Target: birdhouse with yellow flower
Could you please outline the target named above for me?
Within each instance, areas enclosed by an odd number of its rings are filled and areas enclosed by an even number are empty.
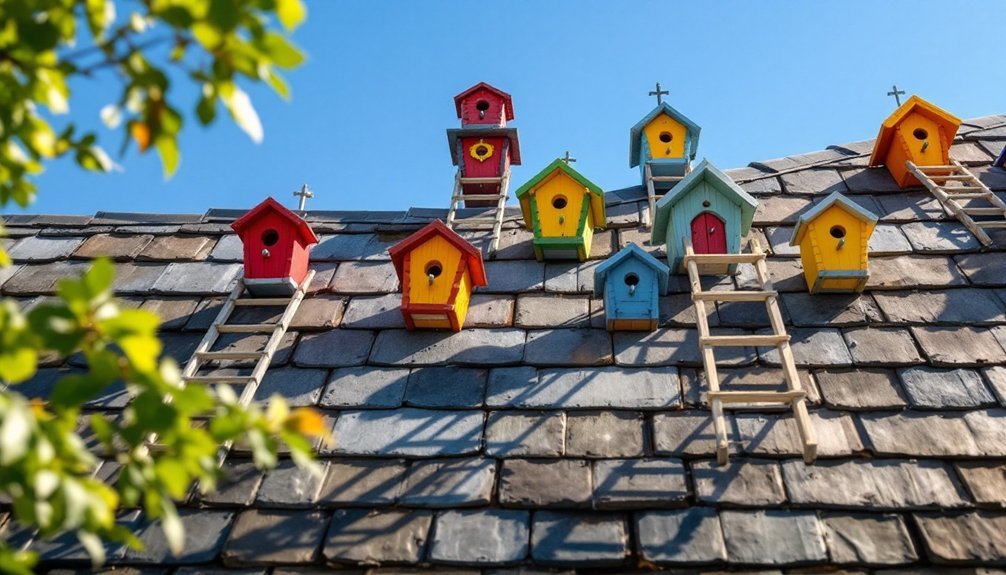
[[[877,222],[877,216],[836,191],[817,204],[799,218],[790,241],[790,246],[799,246],[805,277],[810,293],[862,292],[869,276],[868,263],[868,243]]]
[[[594,230],[605,228],[605,212],[603,191],[562,160],[558,158],[517,190],[515,194],[519,201],[526,227],[533,232],[533,246],[537,259],[577,259],[581,261],[588,259]]]
[[[688,173],[690,163],[695,158],[699,141],[700,127],[665,102],[661,103],[630,129],[630,167],[639,167],[644,185],[646,184],[646,169],[649,168],[656,189],[668,189],[674,185],[674,179],[660,179],[680,177]]]
[[[950,166],[950,148],[961,122],[956,116],[914,95],[882,123],[869,163],[870,166],[886,166],[901,189],[922,185],[906,166],[910,161],[918,166]]]
[[[473,287],[487,285],[481,252],[440,221],[435,220],[388,250],[401,284],[402,294],[401,309],[408,329],[449,329],[460,332],[468,310]]]

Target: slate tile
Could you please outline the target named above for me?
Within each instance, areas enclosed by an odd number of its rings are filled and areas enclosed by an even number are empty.
[[[165,565],[205,563],[214,560],[223,546],[229,532],[234,513],[225,511],[194,510],[180,509],[179,516],[184,532],[184,541],[182,554],[176,556],[170,550],[160,522],[156,521],[142,523],[134,533],[143,543],[143,549],[127,549],[125,560],[131,563]]]
[[[784,227],[773,227],[764,229],[768,243],[766,247],[771,250],[772,255],[783,257],[791,257],[795,258],[800,256],[800,250],[798,246],[792,246],[788,244],[793,236],[793,227],[786,226]]]
[[[566,416],[561,412],[535,412],[497,411],[489,414],[486,425],[485,438],[485,449],[487,455],[498,458],[519,457],[561,457],[565,450]]]
[[[333,431],[334,441],[332,449],[334,453],[359,455],[380,456],[394,455],[424,457],[448,455],[462,455],[476,452],[480,449],[484,414],[479,411],[437,411],[409,408],[393,410],[347,411],[340,413]]]
[[[225,298],[219,297],[200,298],[200,300],[194,312],[185,326],[185,331],[194,331],[205,332],[212,325],[222,308]],[[236,310],[234,314],[230,318],[228,323],[235,323],[240,318],[236,317],[241,310]]]
[[[732,459],[724,466],[720,466],[714,461],[708,459],[690,463],[696,498],[700,501],[719,506],[742,506],[746,507],[779,505],[786,500],[781,471],[778,463],[766,460],[748,459]]]
[[[939,413],[912,412],[890,413],[878,412],[858,415],[860,421],[874,453],[881,455],[920,457],[1006,457],[1006,412],[996,409],[963,412]]]
[[[490,509],[471,511],[445,511],[437,515],[434,533],[430,546],[430,561],[437,563],[472,565],[506,565],[522,561],[529,554],[530,512],[514,510]]]
[[[803,446],[796,423],[791,415],[765,414],[747,414],[739,413],[734,416],[739,436],[743,444],[743,450],[749,454],[775,457],[782,456],[797,456],[803,454]],[[819,410],[811,413],[810,421],[817,437],[818,445],[817,452],[820,457],[846,456],[863,451],[864,448],[853,420],[848,414]]]
[[[967,285],[967,281],[949,257],[931,256],[903,256],[899,257],[870,258],[870,276],[867,283],[867,290],[887,289],[926,288],[944,289],[948,287]]]
[[[8,254],[14,262],[29,262],[33,263],[50,262],[67,258],[84,242],[85,238],[81,237],[61,237],[31,236],[20,239],[8,250]]]
[[[907,405],[894,370],[866,369],[852,370],[827,370],[816,372],[815,378],[828,407],[836,409],[857,410],[888,409],[901,409]]]
[[[791,336],[790,345],[793,353],[794,361],[797,366],[816,367],[847,366],[852,365],[852,358],[839,330],[823,328],[791,328],[787,330]],[[759,348],[759,353],[766,364],[776,366],[780,365],[777,348]],[[759,330],[758,334],[770,334],[772,330]]]
[[[649,451],[648,434],[642,413],[618,411],[603,411],[601,412],[584,412],[568,413],[566,421],[566,455],[573,457],[598,458],[612,458],[641,457]]]
[[[803,292],[807,291],[807,287],[800,261],[795,258],[787,259],[769,258],[766,263],[769,277],[776,291],[783,292],[796,291]],[[760,284],[757,280],[752,265],[743,264],[738,266],[738,273],[735,280],[739,289],[760,289]]]
[[[954,476],[952,468],[945,462],[930,460],[874,460],[818,461],[812,466],[796,460],[782,462],[783,476],[792,504],[819,507],[839,507],[894,510],[932,508],[955,508],[970,506]]]
[[[182,235],[171,235],[161,236],[153,236],[150,242],[146,244],[136,257],[139,260],[166,261],[193,261],[204,260],[215,244],[215,239],[204,236]]]
[[[491,261],[485,263],[488,286],[477,288],[478,293],[519,293],[544,290],[545,265],[541,262],[521,260],[519,261]]]
[[[914,518],[929,556],[933,562],[938,564],[955,563],[973,563],[1002,565],[1006,559],[1006,515],[980,511],[960,515],[932,514],[916,514]]]
[[[58,280],[68,277],[77,277],[84,273],[89,266],[86,262],[60,261],[54,263],[42,265],[23,266],[3,283],[3,294],[8,295],[24,295],[51,294],[55,292],[55,286]]]
[[[636,515],[636,525],[638,552],[645,560],[660,564],[693,564],[718,563],[728,559],[719,516],[713,508],[692,507],[687,509],[662,511],[648,511]]]
[[[91,556],[79,542],[74,532],[67,531],[47,539],[36,537],[34,529],[29,530],[23,528],[5,535],[7,545],[12,548],[25,548],[31,539],[30,551],[38,553],[40,561],[83,564],[91,561]],[[114,562],[121,560],[125,554],[126,546],[122,543],[107,541],[103,541],[102,545],[107,561]],[[119,512],[115,523],[135,532],[141,524],[139,511]],[[11,529],[16,526],[12,524]]]
[[[363,409],[370,408],[394,408],[402,405],[407,381],[409,376],[409,370],[400,368],[384,368],[359,366],[333,369],[320,401],[320,406],[337,408],[350,407]]]
[[[306,330],[325,330],[339,327],[342,320],[345,306],[345,300],[339,296],[316,295],[304,299],[300,304],[297,311],[291,321],[289,329],[301,331]]]
[[[14,276],[17,272],[21,270],[24,266],[18,265],[10,265],[6,267],[0,267],[0,287],[9,279]],[[4,244],[0,244],[0,249],[5,249],[10,246]]]
[[[242,271],[242,266],[238,264],[218,264],[206,262],[189,262],[185,263],[171,263],[160,277],[155,282],[152,289],[157,294],[227,294],[232,287],[233,282]]]
[[[615,364],[622,366],[636,366],[701,365],[702,361],[698,344],[698,331],[693,329],[668,329],[648,333],[626,332],[615,332],[614,336]],[[724,348],[716,353],[717,365],[745,365],[755,362],[755,354],[753,348]],[[749,333],[741,330],[720,328],[713,330],[713,335],[737,335]]]
[[[843,335],[856,365],[867,366],[879,366],[910,365],[924,363],[908,330],[896,328],[877,328],[868,327],[843,330]]]
[[[973,366],[1006,363],[1006,353],[989,330],[970,327],[941,328],[937,327],[912,327],[911,331],[931,363],[936,366]]]
[[[659,323],[660,327],[671,325],[692,327],[696,325],[696,316],[693,303],[689,294],[673,294],[668,296],[660,296],[659,301]],[[719,317],[715,305],[708,305],[707,310],[707,320],[710,326],[716,326],[720,325]],[[603,301],[598,300],[601,306],[603,321]]]
[[[721,389],[732,391],[782,391],[786,389],[785,376],[781,368],[746,367],[742,368],[716,370]],[[690,370],[687,378],[684,374],[686,370],[682,370],[682,387],[686,404],[704,407],[708,405],[707,400],[708,381],[704,371]],[[802,388],[806,393],[806,400],[809,406],[819,405],[822,400],[808,371],[798,369],[798,375]]]
[[[338,367],[360,365],[365,363],[374,343],[374,336],[372,332],[355,330],[338,329],[316,334],[305,335],[298,344],[293,356],[293,363],[302,367]]]
[[[341,459],[332,461],[319,492],[318,501],[321,505],[348,506],[390,506],[397,502],[407,471],[407,463],[403,460],[363,460]]]
[[[528,230],[522,227],[515,229],[504,229],[501,233],[494,260],[526,260],[535,258],[532,241],[534,235]]]
[[[324,558],[330,562],[353,564],[417,563],[425,559],[427,543],[432,519],[432,512],[419,510],[409,511],[372,511],[364,509],[342,509],[335,511],[324,542]]]
[[[487,366],[512,365],[520,362],[524,354],[525,331],[508,328],[491,330],[477,329],[467,329],[457,333],[448,333],[428,331],[410,332],[403,330],[386,330],[379,333],[370,356],[370,362],[377,365],[432,365],[445,364]]]
[[[585,297],[570,297],[525,295],[517,298],[514,325],[518,327],[533,328],[588,327],[589,299]]]
[[[235,234],[228,234],[220,237],[209,255],[209,259],[217,261],[230,262],[239,262],[243,260],[244,252],[243,243],[240,237]]]
[[[821,169],[809,169],[786,173],[780,176],[786,193],[795,194],[806,194],[827,195],[834,192],[847,193],[848,189],[839,170],[819,168]]]
[[[994,366],[981,370],[984,376],[986,381],[998,399],[1000,403],[1006,406],[1006,367],[1000,366]]]
[[[639,202],[606,206],[605,212],[607,227],[612,228],[633,227],[639,224],[641,220],[640,207],[646,205]]]
[[[332,280],[330,287],[333,292],[341,294],[376,294],[397,292],[399,287],[399,281],[392,262],[347,262],[339,265]]]
[[[595,567],[621,565],[630,553],[628,546],[629,530],[626,518],[621,515],[601,515],[540,511],[534,515],[531,537],[532,555],[535,562],[542,565]]]
[[[589,254],[589,259],[605,259],[611,255],[616,251],[617,240],[615,230],[609,229],[602,231],[595,231],[591,245],[591,250]]]
[[[996,405],[996,400],[984,384],[981,377],[976,371],[963,369],[943,370],[921,366],[898,370],[899,376],[906,394],[913,408],[926,409],[963,409]]]
[[[793,293],[781,295],[781,299],[795,326],[820,326],[861,325],[871,322],[881,321],[881,315],[875,303],[869,295],[861,294],[826,294]]]
[[[1006,321],[1006,313],[1003,309],[1003,304],[990,290],[970,289],[952,289],[939,292],[895,292],[876,294],[877,301],[889,321],[901,323],[946,324],[969,324],[998,323]]]
[[[139,308],[156,314],[161,318],[160,330],[173,331],[183,328],[195,310],[199,302],[199,298],[147,298]]]
[[[400,504],[412,507],[430,507],[439,508],[484,506],[491,502],[496,476],[496,463],[493,459],[477,458],[430,460],[414,462],[405,478],[399,500]]]
[[[238,516],[221,556],[225,566],[295,564],[313,562],[317,556],[328,520],[326,515],[317,511],[261,510],[251,510],[242,513]]]
[[[910,192],[906,193],[882,195],[877,200],[882,209],[882,213],[876,214],[881,216],[881,222],[912,222],[938,220],[947,218],[939,202],[930,193],[920,193]]]
[[[513,323],[515,301],[513,297],[489,294],[473,294],[470,303],[465,325],[472,328],[483,327],[510,327]]]
[[[999,167],[994,168],[987,166],[982,167],[975,167],[971,168],[971,172],[976,176],[988,187],[993,190],[1006,190],[1006,170]],[[1000,132],[1004,128],[999,128]]]
[[[821,563],[828,559],[823,535],[824,529],[816,514],[812,512],[784,511],[760,511],[724,511],[720,515],[729,561],[755,565],[787,565],[805,563]]]
[[[611,336],[607,331],[595,329],[554,329],[528,332],[524,359],[525,363],[538,366],[568,365],[573,366],[589,366],[610,365],[613,361],[612,355]]]
[[[774,177],[768,177],[744,182],[739,185],[750,194],[761,196],[763,195],[778,194],[782,192],[782,187],[778,178]]]
[[[959,222],[911,222],[900,227],[916,251],[926,253],[952,253],[960,251],[976,250],[982,246],[971,232]]]
[[[768,225],[795,224],[800,214],[811,206],[813,200],[797,197],[776,196],[772,197],[759,199],[753,220],[754,225],[761,226]]]
[[[912,252],[912,246],[908,239],[897,226],[880,224],[876,226],[868,242],[868,251],[870,256],[892,255],[901,254],[907,254]]]
[[[748,302],[738,301],[736,302],[718,302],[714,305],[717,311],[716,316],[719,320],[719,325],[725,327],[742,327],[754,329],[765,326],[770,324],[770,319],[764,302]],[[785,322],[789,319],[788,310],[783,306],[779,306],[780,311],[783,315]],[[686,293],[683,297],[690,301],[691,296]],[[716,327],[711,322],[709,326]],[[693,321],[691,326],[696,325]]]
[[[659,413],[653,416],[654,453],[658,455],[683,456],[708,456],[716,453],[716,439],[713,422],[708,412],[695,410]],[[732,415],[725,415],[728,434],[731,427]],[[731,453],[736,452],[736,443],[731,443],[730,448]]]
[[[142,235],[96,234],[89,237],[73,252],[73,257],[87,259],[101,257],[105,257],[117,260],[131,260],[136,258],[139,254],[154,237],[150,235]]]
[[[400,329],[405,327],[405,323],[401,308],[402,298],[400,294],[395,293],[378,296],[360,296],[352,297],[349,301],[342,319],[343,326],[347,328],[360,329]]]
[[[901,190],[887,169],[883,167],[870,168],[847,170],[842,171],[841,174],[849,191],[855,193],[897,192],[901,192]]]
[[[1006,280],[1001,271],[1006,268],[1006,252],[990,252],[988,253],[977,253],[954,256],[954,260],[973,285],[988,286],[1001,286],[1006,285]]]
[[[832,561],[839,564],[876,565],[898,565],[916,562],[918,556],[907,527],[901,516],[893,514],[827,514],[822,517],[825,530],[825,537]]]
[[[243,507],[251,505],[254,501],[265,474],[251,461],[228,459],[221,468],[225,478],[219,482],[214,491],[198,496],[201,504],[210,506]]]
[[[414,368],[409,376],[404,399],[405,404],[414,407],[463,408],[470,407],[478,407],[482,405],[487,383],[488,371],[484,369],[445,367]]]
[[[590,463],[586,461],[569,459],[546,460],[508,459],[503,461],[500,473],[499,501],[502,506],[540,509],[549,508],[575,508],[590,507],[592,495]]]
[[[305,508],[313,506],[317,499],[327,468],[327,462],[319,462],[323,473],[319,476],[314,475],[309,471],[298,466],[291,460],[281,460],[278,465],[267,473],[258,492],[256,502],[259,508]]]
[[[255,395],[255,400],[264,402],[274,395],[280,396],[292,407],[312,406],[317,404],[326,382],[327,374],[326,370],[289,368],[273,368],[268,371]]]
[[[167,269],[163,265],[157,264],[149,264],[125,262],[115,265],[115,278],[112,284],[112,288],[117,295],[130,294],[144,295],[151,291],[158,280]]]
[[[334,261],[369,260],[390,260],[387,249],[405,238],[408,234],[335,234],[337,235],[320,236],[318,244],[311,249],[311,262]]]
[[[648,509],[664,507],[674,507],[683,505],[689,495],[687,475],[684,465],[679,459],[630,459],[598,460],[593,463],[593,504],[595,509]]]
[[[265,348],[270,337],[263,334],[237,334],[222,334],[211,347],[210,351],[228,351],[261,353]],[[273,367],[286,364],[288,361],[298,335],[297,333],[288,331],[282,337],[270,364]],[[221,367],[248,366],[253,366],[257,360],[250,360],[219,361],[214,362]]]
[[[659,368],[641,369],[602,368],[594,369],[542,369],[540,375],[532,368],[521,367],[517,368],[495,369],[490,372],[486,402],[487,406],[529,409],[586,409],[623,408],[645,410],[680,406],[680,393],[677,374],[674,369]]]
[[[652,234],[650,229],[646,228],[628,228],[618,230],[619,244],[620,249],[632,244],[636,245],[652,255],[660,261],[665,261],[666,255],[666,250],[664,245],[654,245],[652,242]],[[545,288],[548,289],[547,283]]]

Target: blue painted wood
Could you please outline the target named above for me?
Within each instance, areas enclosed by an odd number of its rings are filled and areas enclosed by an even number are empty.
[[[659,315],[659,296],[666,294],[669,275],[668,267],[634,244],[630,244],[611,257],[595,269],[595,295],[599,296],[603,294],[605,304],[606,322],[610,325],[611,320],[657,320]],[[634,290],[627,278],[632,274],[636,278]]]

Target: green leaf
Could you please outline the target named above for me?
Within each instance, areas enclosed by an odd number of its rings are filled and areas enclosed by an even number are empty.
[[[15,575],[34,575],[34,567],[38,559],[37,553],[26,551],[19,551],[8,548],[0,540],[0,573]]]
[[[304,62],[304,55],[292,44],[283,36],[274,32],[269,32],[266,36],[263,43],[264,51],[270,58],[275,65],[284,68],[293,68],[298,66]]]
[[[115,19],[116,14],[114,2],[110,0],[86,0],[85,7],[87,15],[88,26],[93,36],[98,39],[102,38],[107,28]]]
[[[109,380],[89,374],[85,375],[72,375],[61,378],[55,387],[49,399],[50,402],[55,409],[63,409],[78,406],[91,399],[111,384]]]
[[[289,31],[291,31],[301,24],[306,17],[306,8],[300,0],[277,0],[277,16],[283,26]]]
[[[290,90],[284,79],[273,71],[270,69],[267,79],[270,86],[285,100],[289,100],[290,96]]]
[[[23,398],[17,396],[10,404],[9,408],[3,413],[3,418],[0,422],[0,465],[10,465],[19,460],[28,452],[30,445],[30,439],[32,432],[32,422],[33,418],[30,414],[30,408]]]
[[[161,159],[165,179],[170,179],[177,170],[180,160],[180,153],[176,138],[168,135],[161,135],[155,139],[155,146]]]
[[[173,555],[178,556],[182,553],[184,546],[184,529],[174,504],[169,499],[163,499],[162,504],[161,525],[170,549]]]
[[[155,474],[168,491],[171,496],[176,499],[183,498],[190,484],[188,472],[185,465],[179,461],[171,458],[161,458],[155,463],[154,470]]]
[[[96,568],[100,566],[104,563],[106,558],[105,554],[105,550],[100,538],[96,534],[83,530],[78,530],[77,535],[78,539],[81,544],[87,551],[91,558],[92,566]]]
[[[10,350],[0,350],[0,380],[9,383],[20,383],[29,379],[34,376],[37,370],[38,354],[35,350],[27,347],[23,347]]]
[[[98,258],[85,273],[82,280],[92,298],[102,295],[106,295],[111,289],[115,274],[115,270],[114,266],[108,258]]]

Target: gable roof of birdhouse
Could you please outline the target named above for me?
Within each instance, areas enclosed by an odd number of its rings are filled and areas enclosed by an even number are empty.
[[[589,192],[592,216],[595,223],[599,227],[603,226],[605,219],[605,196],[603,190],[561,159],[556,159],[516,190],[515,197],[519,200],[525,195],[558,172],[562,172],[583,186]],[[530,214],[524,214],[526,221],[530,221]]]
[[[700,164],[679,182],[656,203],[656,211],[653,229],[654,237],[663,237],[666,233],[666,228],[670,220],[670,213],[674,205],[689,194],[694,187],[703,182],[707,183],[720,193],[739,206],[741,210],[741,236],[746,235],[750,227],[755,210],[759,201],[749,194],[728,176],[703,158]]]
[[[512,99],[511,95],[485,82],[481,82],[458,94],[454,98],[458,118],[462,117],[461,103],[464,98],[473,93],[480,90],[486,90],[491,92],[504,99],[505,105],[506,120],[511,121],[514,119],[514,115]]]
[[[641,136],[645,127],[660,114],[665,114],[685,126],[690,135],[690,146],[686,153],[691,161],[696,155],[701,128],[687,117],[665,102],[662,102],[630,129],[630,167],[636,167],[639,163],[641,144]]]
[[[802,214],[799,218],[794,229],[789,245],[796,246],[801,242],[808,228],[808,224],[833,206],[837,206],[846,212],[864,222],[871,224],[876,224],[878,216],[848,198],[839,192],[834,192]]]
[[[295,228],[302,242],[306,245],[317,244],[318,238],[308,223],[302,218],[282,205],[270,196],[239,218],[231,224],[232,229],[239,235],[251,224],[267,214],[275,214]]]
[[[469,273],[475,286],[485,286],[487,282],[481,251],[475,247],[448,227],[440,220],[435,220],[392,247],[387,249],[400,281],[404,281],[404,260],[409,253],[435,236],[440,236],[461,252],[463,258],[467,260]]]
[[[595,297],[603,296],[605,279],[609,271],[613,269],[628,259],[636,259],[653,270],[657,276],[660,295],[666,294],[670,268],[634,243],[630,243],[618,252],[605,260],[594,269],[594,293]]]
[[[961,120],[952,114],[917,96],[913,95],[882,123],[869,162],[870,166],[884,165],[888,150],[893,142],[897,127],[912,113],[917,113],[931,120],[944,129],[948,138],[952,140],[961,124]]]

